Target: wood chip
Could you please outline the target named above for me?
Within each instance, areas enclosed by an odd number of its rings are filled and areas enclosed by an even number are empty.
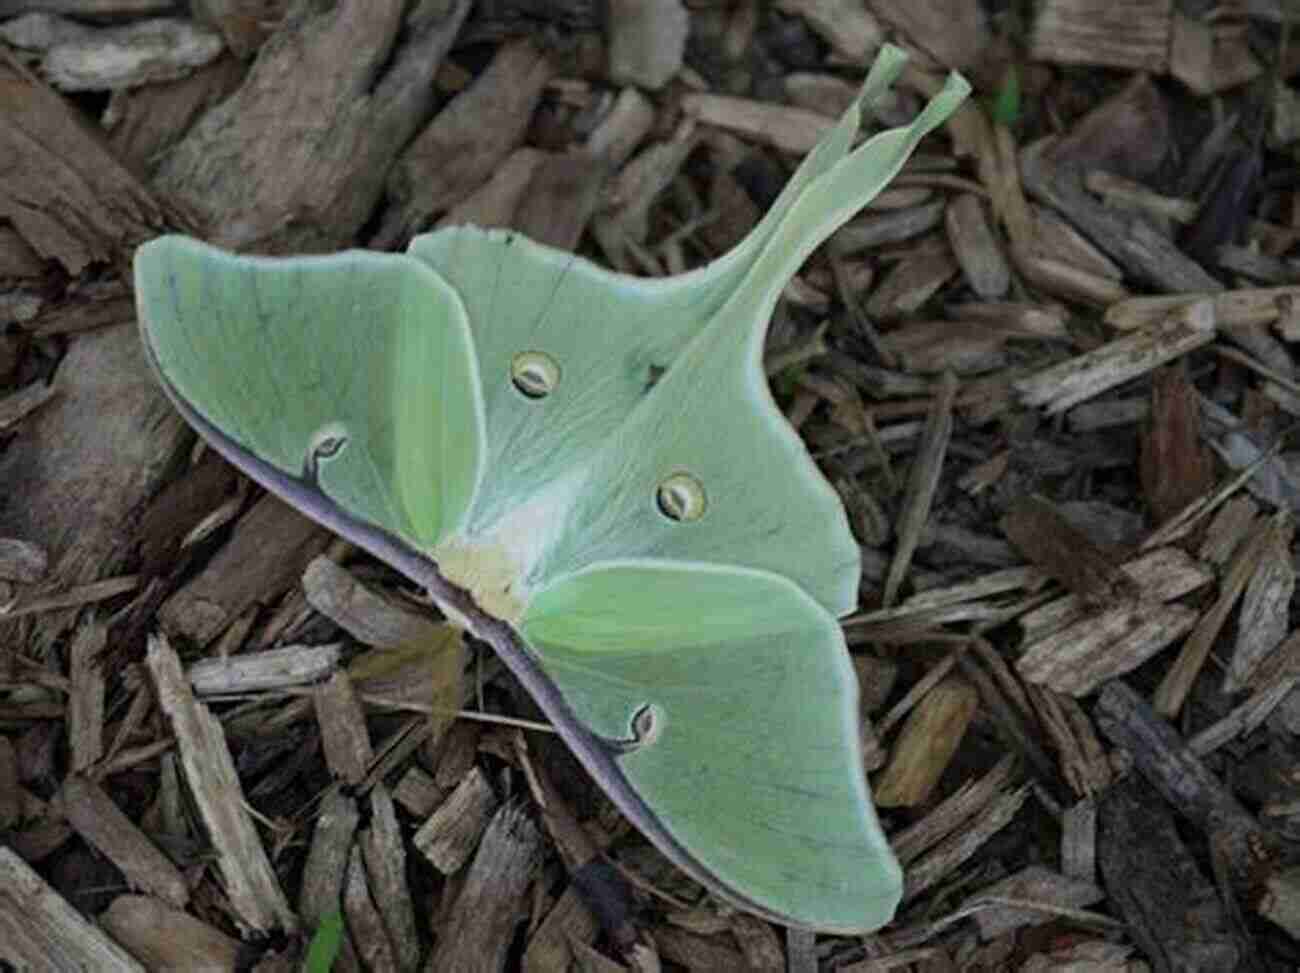
[[[1170,810],[1140,781],[1128,781],[1112,790],[1100,807],[1099,867],[1109,899],[1150,958],[1168,968],[1211,971],[1236,969],[1243,953],[1233,936],[1219,893],[1204,875],[1178,833]]]
[[[159,615],[167,631],[181,634],[202,645],[211,642],[235,619],[253,605],[267,605],[297,583],[306,564],[323,551],[331,539],[328,532],[274,496],[267,493],[238,523],[231,537],[202,570],[177,591],[161,607]]]
[[[441,872],[448,875],[457,871],[468,861],[498,806],[498,802],[483,772],[474,766],[440,807],[429,816],[412,838],[415,847]]]
[[[33,382],[16,391],[0,398],[0,432],[6,432],[14,428],[28,416],[52,400],[58,394],[58,390],[54,385],[41,382]]]
[[[1010,284],[1010,269],[990,225],[982,203],[978,196],[968,193],[957,196],[946,208],[946,227],[948,240],[967,282],[979,297],[985,300],[994,300],[1004,295]]]
[[[523,973],[550,973],[569,969],[573,958],[573,943],[594,944],[601,929],[580,895],[571,884],[564,891],[538,926],[529,940],[523,956]]]
[[[775,7],[785,13],[803,18],[831,47],[833,62],[863,67],[870,64],[885,39],[884,28],[869,8],[855,0],[775,0]]]
[[[521,145],[546,85],[556,73],[551,61],[534,39],[526,38],[501,46],[486,70],[446,105],[403,151],[386,178],[388,210],[371,246],[389,250],[405,244],[413,234],[487,183],[508,156]]]
[[[1288,512],[1273,515],[1265,524],[1259,546],[1255,550],[1257,557],[1255,567],[1243,594],[1235,648],[1221,687],[1225,693],[1237,692],[1248,684],[1262,663],[1281,644],[1289,629],[1289,606],[1296,584],[1295,571],[1291,558],[1291,548],[1296,528]]]
[[[351,678],[344,672],[336,672],[316,689],[313,697],[326,763],[335,779],[355,787],[364,779],[374,756],[360,701],[355,692]]]
[[[893,605],[909,569],[924,525],[929,516],[953,425],[952,409],[958,386],[952,374],[945,374],[939,381],[919,449],[912,462],[907,489],[897,530],[898,541],[884,589],[882,604],[887,608]]]
[[[32,14],[27,17],[46,17],[55,21],[44,28],[52,42],[38,47],[42,51],[41,70],[55,88],[71,92],[125,88],[182,78],[215,60],[224,48],[222,37],[192,20],[157,18],[142,20],[116,27],[89,29],[65,20],[74,30],[60,30],[59,18],[44,14]],[[19,21],[7,25],[12,29]]]
[[[651,90],[657,90],[665,85],[682,67],[689,26],[688,12],[679,0],[611,0],[606,15],[608,35],[608,72],[610,80],[617,84],[632,85]]]
[[[376,592],[359,582],[345,569],[326,556],[317,556],[309,563],[303,573],[302,584],[309,604],[362,643],[375,647],[425,646],[442,642],[442,627],[434,618]]]
[[[865,306],[866,313],[874,318],[889,319],[917,312],[945,284],[961,269],[953,256],[945,250],[937,253],[921,254],[914,258],[901,261],[890,271],[872,293]]]
[[[1159,73],[1166,69],[1171,28],[1171,4],[1166,0],[1046,0],[1038,7],[1032,31],[1030,54],[1031,59],[1064,64],[1096,65]]]
[[[189,913],[144,895],[119,895],[97,919],[105,931],[153,970],[235,970],[244,944]]]
[[[369,881],[369,887],[395,952],[398,970],[413,971],[418,968],[421,951],[421,946],[411,893],[407,880],[407,864],[402,831],[397,819],[392,797],[384,785],[380,783],[369,791],[370,823],[359,835],[362,858]]]
[[[188,667],[187,676],[195,693],[201,696],[257,692],[315,683],[331,675],[339,666],[342,644],[335,643],[319,646],[292,646],[231,657],[221,657],[201,660]]]
[[[148,893],[179,909],[189,902],[189,891],[183,874],[125,812],[120,809],[96,783],[78,773],[72,773],[65,779],[61,792],[63,808],[69,822],[80,836],[120,869],[131,887]]]
[[[333,787],[323,796],[316,815],[299,894],[299,910],[304,926],[314,928],[341,908],[343,889],[349,856],[360,819],[356,798]]]
[[[10,848],[0,845],[0,957],[21,970],[93,970],[108,973],[145,973],[143,966],[60,896]]]
[[[952,676],[936,685],[909,716],[893,748],[891,761],[875,783],[874,794],[877,805],[882,807],[915,806],[924,803],[933,791],[956,751],[978,707],[979,696],[974,687],[959,677]]]
[[[250,929],[265,933],[275,928],[294,930],[297,921],[283,894],[252,819],[221,726],[206,707],[193,698],[177,656],[161,635],[149,637],[147,663],[161,709],[171,722],[186,781],[216,854],[216,864],[237,922]]]
[[[0,104],[0,153],[11,175],[0,190],[0,213],[41,258],[57,260],[74,279],[91,263],[123,261],[135,246],[158,232],[166,222],[165,208],[96,138],[75,109],[54,92],[17,67],[6,55],[0,55],[0,82],[6,93]]]
[[[1051,503],[1038,496],[1026,496],[1012,505],[1000,522],[1002,530],[1022,554],[1044,573],[1058,581],[1090,608],[1100,608],[1134,601],[1138,595],[1138,588],[1129,576],[1122,572],[1116,558],[1062,516]]]
[[[371,214],[392,161],[426,118],[435,96],[432,80],[444,55],[458,35],[470,5],[468,0],[456,0],[402,29],[405,3],[391,0],[326,10],[304,9],[283,21],[279,31],[263,46],[240,90],[208,111],[162,161],[157,182],[204,219],[211,242],[238,249],[256,242],[262,249],[316,252],[347,246]]]
[[[903,898],[905,902],[912,900],[953,873],[993,836],[1013,819],[1029,796],[1030,789],[1026,786],[1000,793],[985,808],[980,816],[970,821],[969,825],[959,832],[955,832],[910,866],[906,871]]]
[[[1070,878],[1043,866],[1031,865],[1013,875],[980,890],[967,900],[966,906],[985,898],[994,897],[1017,899],[1056,908],[1081,908],[1097,903],[1105,897],[1103,890],[1092,883]],[[1052,921],[1056,918],[1050,911],[1039,912],[1010,908],[980,910],[974,917],[982,938],[987,941],[1007,934],[1015,930]]]
[[[137,544],[132,521],[123,512],[137,510],[157,492],[178,451],[193,436],[159,389],[143,357],[135,328],[117,327],[78,336],[70,345],[56,376],[62,394],[30,419],[0,457],[0,483],[4,483],[8,501],[0,512],[0,536],[20,537],[47,550],[59,581],[67,585],[87,584],[114,575],[127,561]],[[74,620],[70,613],[57,613],[38,622],[32,644],[40,654]],[[0,621],[0,640],[14,637],[11,630]],[[65,197],[54,209],[76,204]],[[68,158],[85,157],[72,148]],[[0,123],[0,143],[6,128]]]
[[[1102,347],[1014,382],[1013,386],[1025,405],[1042,407],[1050,414],[1062,411],[1132,379],[1212,341],[1216,332],[1213,304],[1203,300],[1171,313],[1168,317],[1137,332],[1110,342]]]
[[[703,124],[712,125],[789,154],[802,157],[810,152],[835,125],[835,120],[824,114],[790,106],[727,95],[693,93],[684,96],[681,102],[681,111]]]
[[[360,848],[353,844],[346,871],[343,892],[343,910],[352,943],[365,970],[394,971],[399,969],[394,947],[375,902],[372,892],[368,885]]]
[[[540,861],[542,850],[541,835],[524,810],[514,803],[500,808],[492,818],[448,918],[441,926],[434,952],[427,967],[436,970],[463,970],[467,973],[498,973],[503,969],[515,926],[519,920],[525,892]]]
[[[1139,471],[1148,506],[1157,522],[1164,522],[1198,498],[1212,491],[1215,481],[1213,455],[1202,442],[1199,397],[1188,375],[1185,362],[1177,362],[1156,372],[1151,391],[1151,407],[1141,435]]]
[[[103,669],[104,653],[107,643],[107,627],[96,619],[93,613],[88,613],[79,624],[69,647],[68,737],[73,771],[86,771],[103,757],[104,704],[106,676]]]

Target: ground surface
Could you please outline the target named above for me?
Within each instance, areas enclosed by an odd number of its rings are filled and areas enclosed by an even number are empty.
[[[298,969],[313,930],[341,911],[348,937],[336,969],[1034,970],[1294,970],[1300,962],[1300,638],[1293,629],[1296,363],[1289,344],[1300,338],[1300,204],[1295,177],[1299,56],[1278,2],[859,0],[689,2],[208,0],[182,15],[160,0],[0,0],[0,968]],[[906,122],[953,68],[976,86],[971,102],[923,145],[888,191],[816,253],[787,291],[770,329],[768,364],[774,395],[847,505],[864,556],[860,609],[843,622],[862,688],[866,769],[907,883],[897,920],[872,937],[811,936],[726,909],[668,864],[618,815],[555,737],[530,727],[539,711],[483,646],[467,645],[395,574],[255,487],[196,440],[160,392],[139,350],[129,266],[137,244],[174,229],[253,254],[403,248],[413,235],[440,224],[502,225],[638,275],[680,272],[725,252],[755,224],[797,163],[850,101],[883,40],[911,52],[912,64],[868,127]],[[299,666],[268,689],[219,659]],[[593,890],[593,861],[620,878]],[[458,706],[493,719],[449,718]]]

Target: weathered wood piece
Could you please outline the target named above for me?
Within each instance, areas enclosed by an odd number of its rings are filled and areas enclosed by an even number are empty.
[[[145,895],[119,895],[98,918],[99,923],[112,937],[153,970],[235,970],[244,944],[187,912]]]
[[[498,806],[498,802],[483,772],[475,766],[464,777],[443,803],[428,818],[413,837],[414,846],[443,874],[451,874],[459,870],[470,858]]]
[[[17,47],[41,52],[40,70],[57,89],[73,92],[124,88],[179,79],[216,60],[225,46],[220,35],[193,21],[174,18],[152,18],[114,27],[92,28],[48,14],[34,13],[0,26],[0,35]]]
[[[341,655],[341,643],[316,646],[299,645],[234,656],[209,658],[193,663],[187,670],[187,677],[195,693],[201,696],[255,692],[314,683],[327,677],[337,669]]]
[[[69,822],[79,835],[120,869],[132,888],[147,892],[178,908],[184,907],[189,899],[189,891],[183,875],[172,862],[109,797],[98,784],[77,772],[65,778],[61,793],[64,811]]]
[[[436,217],[464,199],[487,182],[507,158],[522,142],[547,82],[555,75],[551,59],[535,40],[524,38],[501,47],[487,68],[468,87],[451,100],[407,146],[389,172],[386,184],[388,211],[371,246],[388,250],[402,244]]]
[[[8,174],[0,188],[0,219],[6,219],[40,257],[57,260],[74,278],[92,263],[123,261],[135,246],[158,232],[168,221],[167,208],[112,155],[75,111],[57,94],[0,52],[0,85],[5,95],[0,101],[0,163]]]
[[[398,970],[411,973],[419,966],[421,947],[411,894],[406,875],[406,856],[401,829],[397,820],[392,796],[382,781],[370,790],[370,824],[361,832],[359,843],[370,889],[395,953]]]
[[[952,676],[937,684],[910,714],[892,750],[892,760],[875,784],[874,797],[878,806],[913,806],[924,803],[931,794],[955,753],[978,707],[979,697],[974,687],[959,677]]]
[[[802,17],[832,48],[832,59],[837,63],[860,66],[869,65],[885,38],[885,29],[867,5],[851,0],[776,0],[774,6],[785,13]]]
[[[1004,296],[1010,284],[1010,269],[999,242],[990,225],[983,204],[977,195],[969,193],[959,196],[947,205],[945,216],[947,237],[968,284],[982,299],[993,300]]]
[[[1211,342],[1217,332],[1212,303],[1201,301],[1173,312],[1168,317],[1136,332],[1114,340],[1101,347],[1013,382],[1013,387],[1025,405],[1041,407],[1050,414],[1062,411],[1147,372]]]
[[[690,27],[688,13],[680,0],[610,0],[606,13],[608,73],[610,80],[617,84],[632,85],[651,90],[657,90],[667,84],[682,67],[687,37]]]
[[[124,512],[137,510],[156,492],[174,455],[193,436],[157,387],[142,356],[139,338],[132,327],[115,327],[79,336],[72,343],[57,372],[61,395],[27,420],[21,432],[0,455],[0,476],[8,501],[0,511],[0,536],[19,537],[48,551],[57,577],[64,585],[86,584],[112,575],[125,563],[135,544],[133,525]],[[35,624],[34,646],[47,645],[72,619],[66,612],[43,617]],[[0,639],[12,637],[10,625],[0,622]]]
[[[426,646],[438,643],[443,635],[442,625],[432,617],[373,590],[360,582],[347,570],[323,554],[313,559],[303,573],[302,584],[308,603],[360,642],[374,647]]]
[[[1038,9],[1033,28],[1030,53],[1032,59],[1059,63],[1096,65],[1162,73],[1167,67],[1172,5],[1168,0],[1046,0]]]
[[[218,551],[204,568],[166,601],[158,613],[167,631],[181,634],[203,645],[217,637],[233,620],[255,605],[266,606],[299,582],[304,567],[330,543],[329,533],[269,493],[259,500],[239,522],[229,540]]]
[[[252,819],[221,726],[205,705],[194,700],[177,656],[161,635],[149,638],[147,663],[162,711],[171,722],[185,778],[217,856],[216,864],[236,920],[252,930],[267,932],[277,927],[291,932],[297,921],[285,898]]]
[[[1170,970],[1207,973],[1236,969],[1242,954],[1216,889],[1201,871],[1179,836],[1171,813],[1150,787],[1135,779],[1113,789],[1101,804],[1099,815],[1099,861],[1101,876],[1111,902],[1127,922],[1129,933],[1148,956]]]
[[[347,0],[325,9],[299,3],[263,47],[239,91],[207,112],[162,162],[157,182],[202,215],[211,241],[239,249],[256,243],[261,250],[321,251],[347,246],[370,214],[395,156],[428,117],[434,98],[433,76],[458,33],[471,4],[466,0],[422,7],[423,17],[403,25],[406,4],[398,0]]]
[[[516,804],[507,804],[497,811],[485,832],[463,886],[452,907],[447,922],[441,925],[437,945],[425,968],[428,973],[444,970],[462,970],[466,973],[498,973],[503,969],[513,930],[521,915],[523,897],[539,863],[542,851],[541,834],[524,809]]]
[[[145,973],[142,965],[60,896],[10,848],[0,845],[0,958],[23,970],[55,972],[61,970],[93,970],[108,973]]]

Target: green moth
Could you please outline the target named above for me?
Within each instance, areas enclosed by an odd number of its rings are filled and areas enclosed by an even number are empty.
[[[765,218],[736,249],[698,271],[664,279],[633,279],[507,232],[456,226],[414,239],[405,255],[362,252],[278,259],[231,255],[190,239],[166,236],[140,247],[134,264],[139,317],[147,353],[178,409],[213,446],[260,483],[424,586],[441,608],[495,648],[613,801],[671,860],[726,900],[776,921],[830,931],[863,932],[889,921],[900,897],[901,873],[875,817],[862,770],[855,679],[836,617],[855,608],[860,556],[841,504],[772,400],[760,363],[766,325],[782,288],[816,246],[882,189],[923,136],[955,110],[969,88],[954,76],[911,125],[877,134],[852,151],[860,120],[857,103],[805,160]],[[890,47],[872,68],[858,102],[879,98],[902,68],[903,55]]]

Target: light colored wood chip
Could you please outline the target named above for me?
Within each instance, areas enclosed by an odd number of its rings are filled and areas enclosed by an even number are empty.
[[[443,804],[429,816],[413,837],[414,846],[441,872],[448,875],[458,871],[472,855],[499,804],[483,772],[474,766],[451,793]]]
[[[162,635],[150,636],[146,663],[154,684],[159,706],[167,717],[175,734],[184,776],[216,854],[216,865],[236,920],[250,929],[265,933],[279,927],[291,932],[297,921],[284,896],[247,806],[221,725],[192,694],[177,656]]]
[[[803,156],[810,152],[835,125],[835,118],[810,110],[734,96],[692,92],[681,99],[681,110],[701,124],[712,125],[795,156]]]
[[[1195,610],[1179,605],[1144,604],[1110,609],[1084,619],[1027,647],[1017,663],[1017,671],[1027,681],[1046,685],[1058,692],[1079,696],[1090,693],[1103,683],[1135,668],[1191,630],[1199,616]]]
[[[365,777],[374,756],[361,704],[350,677],[344,672],[337,672],[315,690],[313,697],[326,763],[335,778],[351,786],[357,786]]]
[[[950,676],[934,687],[922,700],[906,721],[893,748],[892,759],[875,784],[874,793],[877,805],[884,807],[919,805],[927,800],[956,751],[979,705],[979,693],[961,677]]]
[[[1092,798],[1085,798],[1065,810],[1061,819],[1061,870],[1065,876],[1093,885],[1097,881],[1096,858],[1097,824],[1097,801]]]
[[[57,39],[45,50],[40,69],[56,89],[73,92],[124,88],[182,78],[215,60],[225,47],[220,35],[192,20],[153,18],[120,26],[78,31]]]
[[[1135,378],[1212,341],[1216,332],[1214,305],[1208,301],[1201,301],[1184,307],[1149,327],[1110,342],[1102,347],[1014,382],[1013,386],[1025,405],[1043,407],[1049,414],[1061,411]]]
[[[1250,497],[1244,494],[1230,498],[1215,515],[1208,526],[1197,553],[1200,560],[1221,568],[1227,565],[1232,555],[1251,533],[1256,518],[1259,512],[1259,505]]]
[[[370,823],[361,833],[359,842],[371,892],[395,952],[398,971],[413,971],[418,968],[421,951],[421,944],[410,890],[406,876],[406,858],[402,835],[390,792],[381,782],[369,791]]]
[[[925,254],[901,261],[890,271],[872,293],[865,306],[866,313],[874,318],[889,319],[915,313],[945,284],[958,273],[959,267],[955,258],[946,249],[940,252]]]
[[[107,627],[96,619],[92,613],[87,613],[74,634],[69,647],[70,690],[68,700],[68,735],[74,771],[87,770],[103,756],[103,734],[105,677],[102,666],[103,654],[107,644]]]
[[[1170,314],[1204,300],[1212,301],[1215,320],[1223,327],[1273,324],[1291,311],[1293,304],[1300,299],[1300,284],[1280,287],[1236,289],[1217,294],[1201,293],[1153,297],[1132,297],[1109,307],[1105,315],[1105,324],[1120,331],[1130,331],[1149,326]]]
[[[187,676],[195,693],[201,696],[256,692],[315,683],[331,675],[337,668],[341,655],[341,642],[317,646],[298,645],[242,655],[199,660],[188,668]]]
[[[541,833],[522,808],[515,803],[500,808],[492,818],[460,892],[452,906],[447,921],[439,927],[436,947],[426,967],[432,970],[463,970],[469,973],[498,973],[503,969],[515,926],[520,918],[525,894],[541,859],[543,845]]]
[[[355,579],[347,570],[326,556],[317,556],[309,563],[303,573],[302,582],[308,603],[363,644],[385,648],[412,645],[425,645],[438,640],[440,623],[431,616],[374,591]]]
[[[775,7],[785,13],[803,18],[813,30],[821,36],[832,49],[832,58],[837,63],[864,67],[870,64],[885,38],[884,28],[866,5],[852,0],[776,0]]]
[[[999,242],[990,225],[982,202],[976,194],[966,193],[958,196],[947,205],[945,216],[945,224],[949,243],[967,282],[979,297],[985,300],[994,300],[1003,296],[1010,285],[1010,269]]]
[[[870,213],[856,216],[843,225],[831,238],[831,248],[836,255],[843,257],[911,240],[939,227],[944,218],[945,204],[941,199],[936,201],[884,213]]]
[[[119,895],[99,917],[99,922],[112,937],[153,970],[236,970],[244,944],[185,911],[167,905],[150,896],[138,895]]]
[[[439,788],[432,777],[418,766],[412,765],[403,774],[394,790],[394,799],[413,816],[420,818],[426,818],[445,798],[445,792]]]
[[[1037,9],[1031,37],[1030,57],[1034,60],[1065,64],[1098,65],[1162,74],[1167,67],[1171,27],[1171,4],[1166,0],[1046,0]]]
[[[653,90],[663,87],[682,67],[689,26],[688,12],[679,0],[611,0],[605,17],[608,33],[608,76],[613,82]]]
[[[93,970],[108,973],[144,973],[145,968],[135,959],[59,895],[10,848],[0,845],[0,958],[25,971]]]
[[[1288,512],[1279,512],[1266,522],[1265,535],[1258,550],[1255,568],[1244,590],[1238,624],[1236,645],[1221,687],[1225,693],[1237,692],[1248,684],[1261,663],[1281,644],[1289,628],[1289,606],[1295,587],[1296,580],[1290,552],[1295,526]]]
[[[356,798],[333,787],[322,798],[316,817],[303,874],[299,902],[299,910],[305,927],[314,928],[341,908],[343,890],[349,857],[360,818]]]

